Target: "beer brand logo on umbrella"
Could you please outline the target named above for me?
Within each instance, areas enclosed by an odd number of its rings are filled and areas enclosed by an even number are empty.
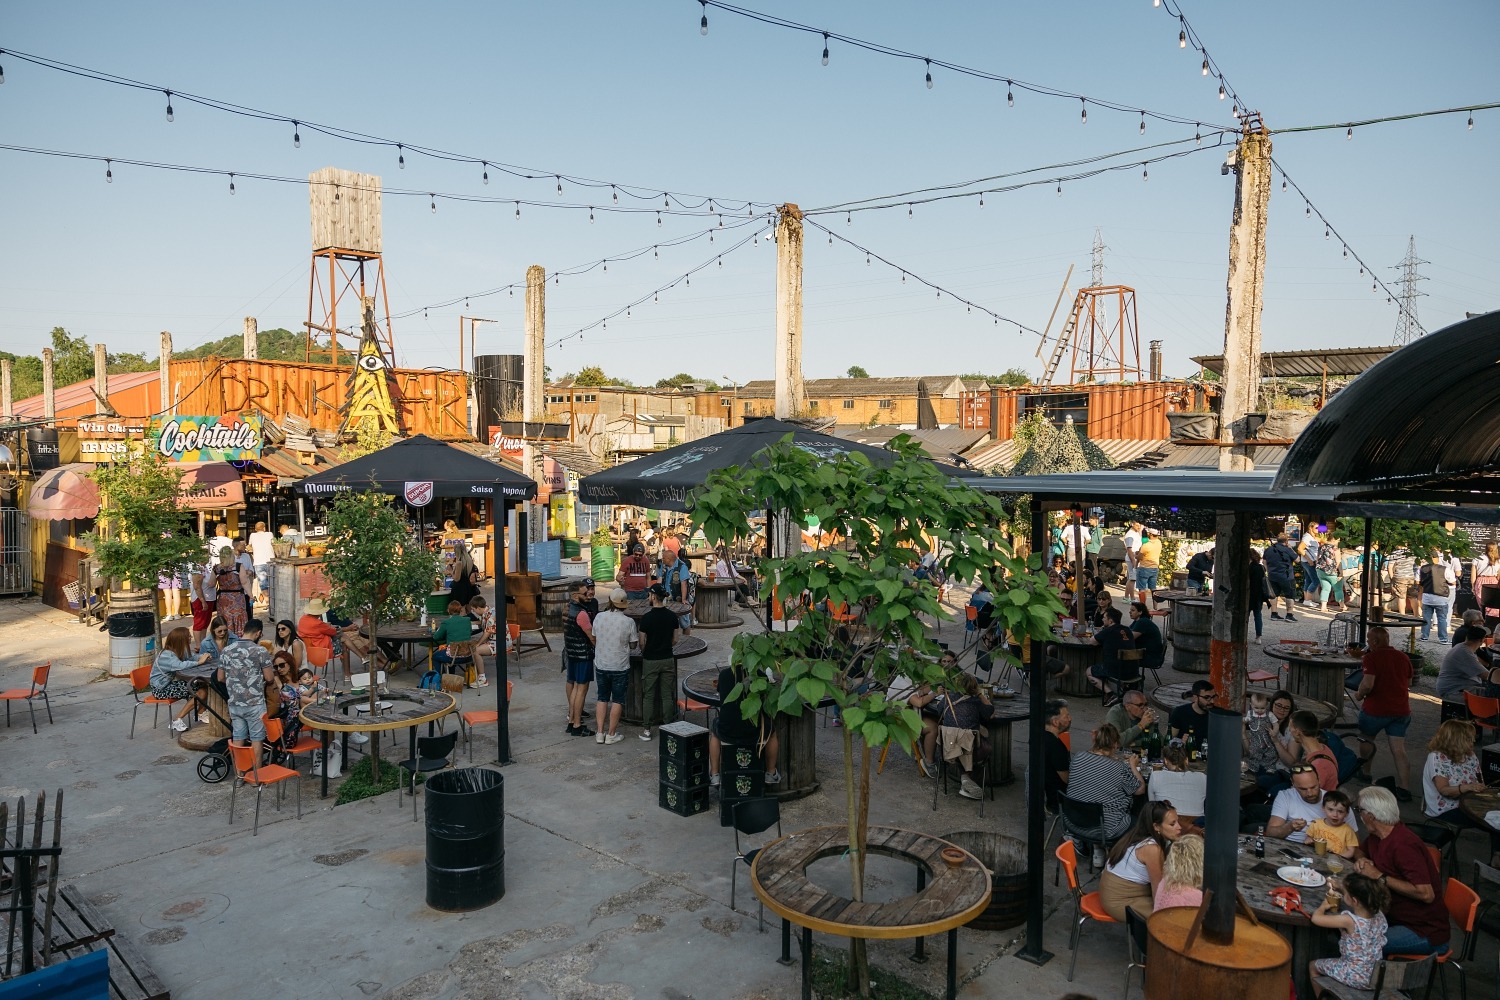
[[[427,505],[434,496],[434,485],[432,481],[423,482],[405,482],[404,487],[404,498],[408,504],[419,507]]]

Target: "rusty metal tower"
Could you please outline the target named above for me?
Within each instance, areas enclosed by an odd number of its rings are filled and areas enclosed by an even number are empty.
[[[1135,288],[1123,285],[1100,285],[1079,290],[1065,330],[1069,333],[1072,347],[1071,380],[1072,384],[1117,380],[1142,380]]]
[[[311,360],[316,347],[314,336],[320,333],[329,337],[331,364],[339,365],[339,311],[343,305],[346,327],[343,335],[360,338],[363,319],[362,303],[371,299],[378,307],[374,315],[375,336],[390,365],[394,364],[394,343],[381,249],[381,177],[324,167],[309,176],[312,245],[308,316],[306,323],[306,360]],[[356,351],[349,349],[351,365]]]

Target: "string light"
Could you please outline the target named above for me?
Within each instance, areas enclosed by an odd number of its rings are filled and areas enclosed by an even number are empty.
[[[516,200],[515,205],[515,210],[514,215],[515,219],[519,220],[521,215],[520,210],[520,202]]]
[[[825,67],[829,65],[830,58],[829,45],[829,33],[823,32],[823,47],[821,57],[821,64]],[[4,82],[1,78],[0,82]]]
[[[1467,129],[1472,131],[1474,126],[1474,121],[1472,111],[1470,111],[1467,122]],[[0,71],[0,83],[3,83],[3,71]]]
[[[1205,77],[1209,75],[1210,70],[1206,50],[1204,52],[1204,57],[1201,68],[1201,74]]]
[[[984,197],[982,191],[979,196],[979,208],[984,209]]]
[[[612,200],[614,204],[618,204],[618,191],[615,185],[611,183],[612,195]]]
[[[1146,122],[1144,113],[1142,113],[1139,125],[1139,134],[1144,136],[1146,129]]]
[[[1087,125],[1088,119],[1086,100],[1081,99],[1081,124]]]
[[[1013,84],[1011,80],[1007,80],[1007,101],[1008,107],[1014,108]]]
[[[1149,180],[1148,170],[1143,163],[1142,178],[1143,182]]]
[[[1056,189],[1056,194],[1060,197],[1062,193],[1061,183],[1058,181]]]
[[[1187,45],[1187,37],[1184,22],[1184,27],[1179,33],[1179,49],[1185,49]]]
[[[404,169],[405,165],[404,156],[404,149],[402,144],[397,143],[398,155],[398,169]]]
[[[174,121],[174,110],[172,104],[172,90],[164,90],[167,102],[166,107],[166,119],[169,123]]]
[[[435,200],[435,196],[433,193],[429,193],[430,203],[430,209],[432,214],[435,214],[437,210]]]
[[[1218,88],[1218,99],[1222,101],[1226,98],[1226,90],[1221,78]]]
[[[706,0],[700,0],[702,7],[702,15],[700,21],[700,35],[707,36],[709,32],[708,20],[706,12],[707,6]]]
[[[4,77],[3,66],[0,66],[0,85],[3,85],[5,81]]]
[[[931,90],[934,84],[931,72],[931,59],[925,59],[926,67],[925,81],[927,89]]]
[[[229,193],[233,196],[236,192],[234,181],[234,173],[228,174],[229,180]]]
[[[1346,140],[1352,140],[1353,134],[1352,126],[1346,130]]]
[[[908,215],[909,219],[913,217],[913,211],[912,204],[908,202],[907,208],[908,206]]]
[[[108,159],[106,159],[106,183],[112,183],[113,178],[112,169],[112,162]]]
[[[590,206],[589,211],[589,220],[591,224],[594,223],[595,219],[593,208],[594,207]]]
[[[555,175],[556,183],[556,191],[560,196],[563,192],[560,175]]]
[[[301,144],[299,125],[294,119],[293,123],[294,127],[294,148],[300,148]]]

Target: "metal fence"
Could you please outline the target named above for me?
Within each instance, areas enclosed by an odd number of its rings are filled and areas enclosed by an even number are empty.
[[[0,508],[0,594],[21,594],[30,593],[32,585],[31,532],[30,518],[24,510],[17,508]]]

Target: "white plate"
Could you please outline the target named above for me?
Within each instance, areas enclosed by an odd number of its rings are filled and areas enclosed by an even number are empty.
[[[1296,865],[1281,866],[1277,871],[1278,876],[1284,880],[1299,886],[1313,888],[1323,886],[1327,881],[1324,875],[1312,869],[1305,869]]]

